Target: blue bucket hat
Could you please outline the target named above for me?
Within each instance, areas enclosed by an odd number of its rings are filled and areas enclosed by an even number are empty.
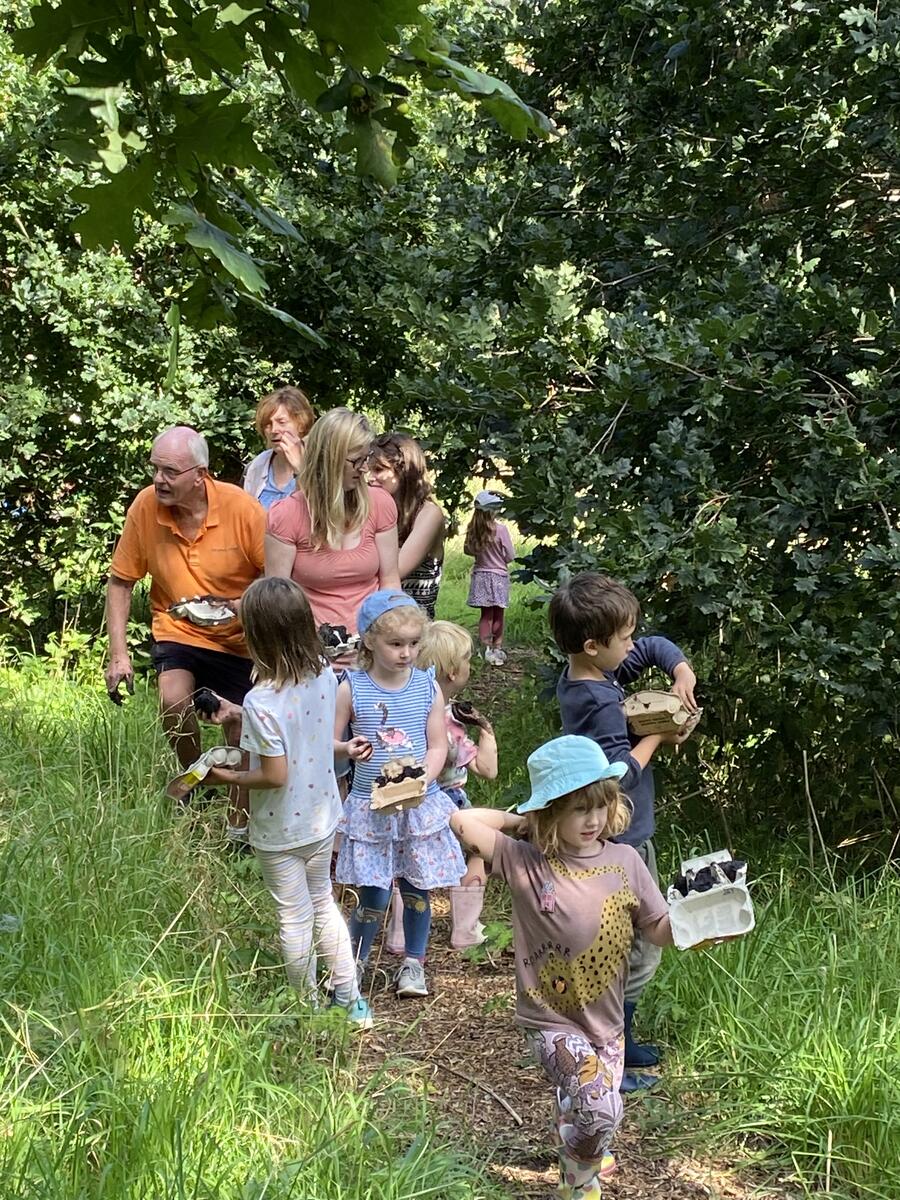
[[[543,809],[560,797],[597,781],[609,779],[621,779],[627,772],[627,765],[622,762],[610,763],[600,746],[590,738],[577,735],[564,735],[548,742],[536,749],[527,759],[532,791],[529,799],[518,806],[516,812],[523,813]]]
[[[357,629],[359,634],[364,634],[377,619],[389,611],[400,607],[409,606],[418,608],[416,601],[406,593],[395,589],[385,589],[370,594],[363,602],[358,612],[357,619]]]

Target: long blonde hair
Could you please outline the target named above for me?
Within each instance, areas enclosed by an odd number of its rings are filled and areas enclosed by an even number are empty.
[[[304,457],[297,476],[298,486],[306,500],[310,515],[310,542],[314,549],[339,549],[344,536],[362,529],[369,515],[370,505],[368,486],[363,476],[352,491],[345,492],[343,486],[344,466],[349,457],[366,457],[373,433],[365,418],[345,408],[337,408],[328,412],[314,424],[307,439]]]
[[[608,807],[606,826],[599,836],[604,839],[624,832],[631,823],[631,804],[615,780],[600,780],[557,798],[545,808],[526,813],[527,828],[530,840],[544,855],[550,857],[560,852],[558,836],[559,824],[570,808],[581,802],[585,802],[592,808]]]

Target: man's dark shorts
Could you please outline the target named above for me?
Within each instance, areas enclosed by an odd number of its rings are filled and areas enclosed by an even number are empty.
[[[157,674],[176,669],[188,671],[194,676],[195,690],[205,686],[232,703],[242,704],[245,696],[252,685],[251,680],[252,661],[248,658],[186,644],[169,641],[154,641],[151,647],[151,659]]]

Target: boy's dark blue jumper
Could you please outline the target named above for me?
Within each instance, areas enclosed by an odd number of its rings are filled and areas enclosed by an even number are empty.
[[[556,688],[562,715],[563,733],[590,737],[600,745],[610,762],[623,761],[629,768],[619,783],[634,805],[630,829],[614,840],[637,846],[652,838],[655,828],[654,804],[655,792],[652,765],[642,769],[631,753],[631,747],[641,739],[630,734],[623,709],[624,685],[634,682],[647,668],[658,667],[671,677],[676,667],[687,659],[679,647],[664,637],[650,636],[636,640],[633,648],[616,671],[604,673],[603,679],[571,680],[567,668],[563,671]]]

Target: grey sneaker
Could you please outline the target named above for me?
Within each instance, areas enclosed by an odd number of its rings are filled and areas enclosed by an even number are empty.
[[[407,957],[397,973],[396,978],[396,995],[401,998],[422,997],[427,996],[428,992],[423,964],[418,959]]]
[[[501,647],[494,647],[493,650],[492,665],[504,665],[507,660],[507,654]]]

